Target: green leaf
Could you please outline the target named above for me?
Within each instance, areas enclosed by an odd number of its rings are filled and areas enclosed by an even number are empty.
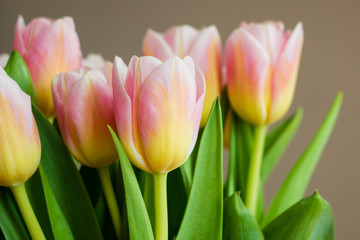
[[[18,83],[21,89],[31,97],[31,102],[35,105],[37,105],[37,101],[36,94],[34,89],[33,84],[29,70],[25,62],[18,52],[15,49],[10,56],[8,61],[7,64],[4,69],[10,77]]]
[[[339,113],[343,97],[342,93],[339,93],[335,99],[334,102],[321,126],[313,139],[305,151],[293,167],[277,193],[269,208],[268,212],[263,221],[262,226],[264,226],[290,206],[302,198],[306,190],[308,184],[323,151],[332,131]]]
[[[130,239],[154,239],[154,237],[150,221],[143,198],[141,192],[140,188],[137,181],[136,176],[129,160],[115,132],[114,132],[109,125],[108,127],[110,131],[118,153],[120,162],[123,179],[124,183],[127,212],[128,218]]]
[[[283,154],[287,148],[294,136],[301,122],[303,115],[303,109],[298,109],[295,114],[275,128],[266,136],[266,140],[265,144],[262,171],[261,175],[263,184],[264,184],[277,164]]]
[[[79,173],[61,137],[55,129],[36,107],[33,106],[33,112],[38,128],[40,136],[42,153],[41,156],[41,164],[55,198],[69,225],[75,239],[102,239],[101,231],[97,222],[95,214],[88,195]]]
[[[71,230],[65,217],[53,193],[49,182],[43,169],[41,165],[39,167],[45,195],[46,203],[49,214],[51,225],[53,232],[54,235],[56,239],[74,239]]]
[[[22,240],[23,239],[30,239],[30,236],[23,220],[20,212],[18,208],[15,200],[10,190],[4,187],[0,187],[0,215],[1,213],[0,222],[0,227],[6,239]]]
[[[264,235],[267,240],[276,240],[280,239],[295,240],[334,240],[334,229],[333,214],[329,203],[325,200],[316,192],[311,196],[303,199],[298,202],[280,215],[267,225],[263,231]]]
[[[239,240],[246,240],[250,239],[253,240],[260,240],[264,239],[264,238],[259,225],[255,218],[245,206],[242,201],[239,193],[235,192],[234,194],[225,200],[224,205],[224,226],[223,239],[230,240],[230,239]]]
[[[222,239],[222,221],[223,205],[222,152],[223,147],[222,134],[222,123],[219,99],[217,98],[214,103],[207,123],[204,130],[200,143],[196,165],[194,174],[194,178],[185,213],[177,238],[178,239]]]

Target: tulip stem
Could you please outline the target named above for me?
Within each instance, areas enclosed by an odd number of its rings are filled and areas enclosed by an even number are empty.
[[[120,213],[116,199],[113,187],[111,180],[109,169],[108,167],[102,167],[104,168],[99,168],[97,169],[98,171],[103,190],[108,207],[111,217],[116,234],[118,239],[121,239],[121,220]]]
[[[260,176],[262,161],[264,145],[267,128],[267,125],[261,125],[255,126],[254,139],[254,144],[249,168],[249,172],[246,191],[246,205],[252,214],[256,216],[256,210],[257,205],[259,188],[260,184]]]
[[[155,226],[156,224],[155,231],[155,240],[167,240],[168,238],[168,224],[167,201],[167,173],[158,174],[154,173],[153,176],[154,176],[154,180],[155,202]]]
[[[25,185],[26,184],[22,183],[14,187],[10,187],[11,190],[14,196],[19,208],[24,220],[32,239],[37,240],[44,240],[46,239],[39,223],[34,212],[25,189]]]

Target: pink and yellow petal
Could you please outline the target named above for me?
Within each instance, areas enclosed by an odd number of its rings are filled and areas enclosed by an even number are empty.
[[[171,171],[175,166],[179,166],[186,160],[193,135],[195,121],[193,113],[196,102],[196,87],[187,65],[183,63],[181,59],[174,57],[168,60],[155,71],[144,84],[140,95],[139,112],[139,123],[142,145],[145,157],[154,172],[161,173]]]
[[[233,32],[226,45],[226,57],[228,93],[232,106],[238,115],[239,115],[246,120],[255,124],[262,124],[266,121],[267,115],[267,111],[270,105],[271,95],[271,71],[270,60],[265,49],[261,45],[253,36],[244,30],[240,29]]]
[[[143,55],[148,56],[153,56],[163,61],[167,60],[170,57],[174,55],[173,51],[171,49],[163,38],[162,35],[150,29],[147,32],[143,41]]]
[[[163,38],[167,43],[170,47],[173,53],[181,58],[185,57],[189,51],[190,51],[191,47],[198,36],[198,31],[194,28],[188,25],[184,25],[180,26],[175,26],[171,28],[165,33],[164,32]]]

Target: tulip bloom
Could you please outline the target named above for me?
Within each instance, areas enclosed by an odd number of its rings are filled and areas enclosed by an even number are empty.
[[[112,73],[112,66],[108,62],[101,70],[84,68],[68,72],[64,74],[62,73],[54,76],[52,84],[52,88],[55,112],[61,133],[66,144],[72,154],[81,164],[95,168],[107,166],[116,160],[117,156],[116,150],[111,136],[108,130],[107,125],[115,127],[115,120],[113,108],[113,95],[111,75]]]
[[[105,60],[100,54],[90,53],[84,58],[83,58],[82,62],[82,66],[85,67],[94,68],[98,69],[103,67],[107,62]]]
[[[79,39],[75,30],[75,26],[72,18],[66,17],[61,19],[53,20],[46,18],[39,18],[33,19],[26,27],[23,17],[19,16],[16,24],[13,48],[19,52],[27,64],[30,71],[37,96],[38,103],[40,110],[48,117],[54,116],[53,101],[51,94],[51,80],[54,74],[70,71],[70,70],[81,66],[82,56]]]
[[[6,65],[10,56],[9,54],[5,53],[1,54],[0,55],[0,67],[5,68]]]
[[[199,30],[187,25],[171,27],[168,31],[163,34],[159,34],[152,30],[148,30],[143,42],[143,54],[146,55],[153,56],[162,60],[165,60],[175,55],[183,58],[188,55],[192,57],[195,62],[203,73],[206,81],[206,91],[202,117],[200,126],[204,126],[206,124],[212,105],[216,97],[220,95],[222,84],[222,64],[221,41],[220,36],[216,27],[212,26]]]
[[[37,126],[32,113],[30,96],[29,96],[22,91],[16,82],[9,77],[0,66],[0,186],[14,187],[28,180],[34,173],[38,167],[40,161],[41,151],[40,139]]]
[[[202,111],[205,94],[205,82],[202,72],[195,66],[191,57],[185,57],[183,60],[175,56],[163,62],[153,57],[134,57],[130,61],[128,71],[121,60],[116,56],[113,68],[114,100],[114,108],[118,133],[123,146],[133,164],[139,168],[150,173],[166,173],[182,165],[192,151],[197,137]]]
[[[293,32],[289,31],[284,32],[284,26],[282,22],[266,22],[262,24],[248,24],[243,22],[238,29],[233,32],[227,41],[225,53],[227,86],[228,93],[231,104],[236,113],[244,119],[249,122],[256,125],[267,125],[276,121],[282,117],[287,111],[291,104],[294,93],[303,42],[303,28],[301,23],[297,24]]]

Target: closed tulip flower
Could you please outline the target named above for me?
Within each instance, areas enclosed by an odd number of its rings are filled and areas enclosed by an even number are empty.
[[[66,72],[81,66],[82,56],[79,39],[75,30],[75,26],[72,18],[66,17],[60,19],[54,20],[42,17],[34,19],[27,25],[25,25],[23,17],[19,16],[16,24],[13,48],[18,51],[28,65],[32,78],[37,97],[39,108],[48,118],[54,116],[53,101],[51,94],[51,82],[53,75],[62,72]]]
[[[52,86],[54,105],[57,119],[61,133],[66,144],[73,156],[82,164],[91,167],[104,167],[109,165],[116,160],[117,156],[115,148],[110,134],[108,130],[107,125],[115,127],[115,119],[113,109],[113,94],[111,78],[112,70],[111,64],[107,63],[101,70],[95,69],[84,68],[60,74],[54,76]]]
[[[152,30],[148,30],[143,42],[143,54],[146,55],[153,56],[162,60],[165,60],[175,55],[183,58],[188,55],[192,57],[194,61],[199,67],[205,76],[206,86],[206,91],[202,116],[200,125],[204,126],[207,121],[214,99],[221,94],[222,80],[222,64],[221,41],[217,28],[214,26],[207,27],[199,30],[187,25],[177,26],[171,28],[163,34],[158,33]]]
[[[225,54],[226,68],[227,88],[230,101],[233,108],[237,114],[250,123],[257,125],[267,125],[276,121],[282,117],[287,111],[291,104],[293,98],[303,43],[303,28],[301,23],[297,24],[293,32],[289,31],[284,31],[284,26],[282,22],[265,22],[261,24],[256,24],[252,23],[248,24],[243,22],[238,29],[233,32],[227,41]]]
[[[9,77],[0,66],[0,152],[0,186],[13,187],[25,182],[32,176],[38,167],[40,161],[41,151],[40,139],[37,127],[32,113],[30,97],[22,91],[16,82]]]
[[[119,58],[115,58],[113,70],[114,98],[115,115],[119,137],[132,163],[139,168],[151,173],[166,173],[182,165],[193,149],[197,136],[203,106],[205,91],[205,84],[203,75],[195,65],[191,57],[185,57],[183,60],[177,57],[172,57],[163,62],[153,57],[134,57],[130,61],[128,70]]]

